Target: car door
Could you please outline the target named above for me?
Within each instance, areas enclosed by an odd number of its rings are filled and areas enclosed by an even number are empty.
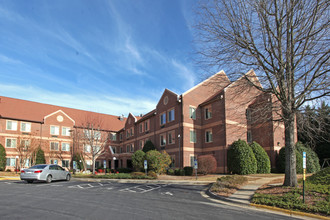
[[[56,180],[58,175],[57,172],[57,170],[56,165],[50,165],[49,168],[49,173],[52,177],[53,180]]]
[[[65,169],[59,166],[57,166],[58,173],[59,177],[57,178],[64,180],[62,179],[66,179],[66,174]]]

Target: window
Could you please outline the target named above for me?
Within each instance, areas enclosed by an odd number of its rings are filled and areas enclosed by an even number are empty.
[[[149,124],[149,120],[145,121],[144,125],[145,123],[145,131],[148,131],[149,130],[149,126],[148,126]]]
[[[190,130],[190,143],[196,143],[196,131],[194,130]]]
[[[53,135],[59,135],[59,126],[50,126],[50,134]]]
[[[122,153],[122,147],[120,147],[120,153]]]
[[[58,160],[56,159],[50,159],[50,164],[58,164]]]
[[[171,155],[171,161],[170,168],[174,168],[175,166],[175,155]]]
[[[30,140],[21,140],[21,147],[24,149],[22,150],[27,150],[30,145]]]
[[[189,107],[189,114],[190,118],[195,119],[196,119],[196,108],[192,107]]]
[[[208,107],[209,108],[205,108],[205,119],[209,119],[212,118],[212,112],[210,108]]]
[[[6,148],[16,148],[17,146],[17,139],[15,138],[6,138]]]
[[[130,136],[134,136],[134,129],[132,127],[130,130]]]
[[[94,139],[96,140],[100,140],[101,138],[101,132],[99,131],[94,131]]]
[[[109,137],[111,141],[116,141],[117,140],[116,136],[117,137],[116,133],[109,133]]]
[[[62,127],[62,136],[70,136],[70,129],[71,131],[70,127]]]
[[[58,151],[59,149],[59,143],[57,142],[51,142],[50,145],[50,150],[53,151]]]
[[[175,131],[172,131],[168,132],[168,144],[174,144],[175,142]]]
[[[163,134],[161,135],[160,136],[160,145],[162,146],[166,145],[166,139],[165,139]]]
[[[251,117],[251,109],[246,109],[246,117],[249,122],[250,122],[252,118]]]
[[[62,143],[62,151],[70,151],[70,144],[68,143]]]
[[[131,144],[130,149],[131,152],[134,152],[134,146],[135,145]]]
[[[130,132],[129,134],[129,130],[127,130],[126,132],[126,136],[128,139]]]
[[[164,113],[160,115],[160,124],[162,125],[166,123],[166,113]]]
[[[192,156],[194,155],[190,156],[190,159],[191,167],[194,167],[195,163],[196,158],[197,160],[196,156]]]
[[[122,141],[123,137],[123,133],[120,133],[120,141]]]
[[[84,152],[91,153],[91,146],[89,145],[84,145]]]
[[[140,140],[139,143],[139,149],[142,149],[144,145],[144,141],[142,140]]]
[[[126,148],[126,149],[127,154],[130,150],[130,145],[127,145]]]
[[[69,167],[69,160],[62,160],[62,167],[70,168]]]
[[[168,114],[168,121],[170,122],[175,120],[175,110],[173,109],[169,111]]]
[[[140,123],[139,126],[139,132],[142,133],[143,131],[143,123]]]
[[[11,130],[16,131],[17,129],[17,121],[13,121],[7,120],[6,123],[6,130]]]
[[[209,130],[205,132],[205,142],[208,143],[213,141],[212,138],[212,130]]]
[[[97,146],[93,146],[93,153],[99,153],[101,150],[101,146],[99,145],[95,145]]]
[[[86,167],[87,169],[91,169],[92,167],[92,161],[90,160],[86,160]]]
[[[31,132],[31,123],[23,122],[21,122],[21,131],[24,132]]]
[[[13,166],[13,168],[16,164],[16,158],[6,158],[6,166]]]
[[[252,135],[251,131],[247,131],[247,142],[250,143],[252,142]]]

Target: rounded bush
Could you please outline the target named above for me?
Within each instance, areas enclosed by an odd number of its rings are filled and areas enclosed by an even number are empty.
[[[279,152],[279,154],[277,158],[276,164],[277,172],[281,173],[285,173],[285,147],[282,147]],[[296,148],[296,172],[299,174],[303,173],[302,163],[303,163],[302,155]]]
[[[146,153],[146,157],[145,157],[148,163],[148,170],[154,171],[156,174],[165,173],[167,168],[168,168],[171,163],[171,159],[170,157],[165,151],[161,153],[159,151],[155,150],[151,150]]]
[[[198,163],[198,172],[203,174],[205,175],[209,173],[215,173],[217,165],[216,159],[215,159],[213,155],[202,155],[197,158]]]
[[[137,150],[132,156],[132,163],[135,171],[144,171],[144,164],[145,156],[145,152],[144,152],[141,150]]]
[[[311,148],[304,145],[301,142],[297,142],[296,144],[296,148],[300,153],[302,156],[304,151],[305,153],[306,151],[306,172],[309,173],[314,173],[320,171],[320,168],[319,159],[317,155]]]
[[[250,144],[250,148],[251,147],[257,162],[257,173],[270,173],[271,167],[270,160],[267,153],[266,152],[257,142],[254,142]]]
[[[233,173],[234,174],[238,174],[243,175],[256,173],[257,171],[257,162],[251,147],[244,141],[243,140],[240,140],[236,141],[229,147],[227,157],[227,161],[228,171]]]
[[[6,165],[6,152],[4,147],[0,144],[0,171],[5,171]]]
[[[141,150],[146,153],[149,151],[153,150],[157,150],[156,149],[153,143],[149,140],[147,142],[146,140],[146,144],[145,142],[143,149]]]

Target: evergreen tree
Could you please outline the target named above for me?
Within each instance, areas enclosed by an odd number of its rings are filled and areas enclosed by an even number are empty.
[[[0,144],[0,171],[4,171],[6,167],[6,152],[4,147]]]

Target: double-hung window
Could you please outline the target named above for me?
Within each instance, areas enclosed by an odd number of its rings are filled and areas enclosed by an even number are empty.
[[[15,138],[6,138],[6,148],[16,148],[17,146],[17,139]]]
[[[209,119],[212,118],[212,113],[211,108],[207,107],[206,109],[205,107],[205,119]]]
[[[190,143],[196,143],[196,131],[194,130],[190,130]]]
[[[213,141],[212,136],[212,130],[207,130],[205,133],[205,142],[208,143]]]
[[[71,131],[70,127],[62,127],[62,136],[70,136],[70,131]]]
[[[6,123],[6,130],[10,130],[15,131],[17,130],[17,121],[15,121],[7,120]]]
[[[58,151],[59,149],[59,143],[57,142],[51,142],[50,145],[50,150],[53,151]]]
[[[163,125],[166,123],[166,113],[164,113],[160,115],[160,124]]]
[[[24,132],[31,132],[31,123],[25,122],[21,122],[21,131]]]
[[[16,164],[16,158],[6,158],[6,166],[10,166],[14,167]]]
[[[168,114],[168,121],[170,122],[175,120],[175,110],[173,109],[169,111]]]
[[[70,144],[68,143],[62,143],[62,151],[70,151]]]
[[[196,108],[192,107],[189,107],[189,115],[191,119],[196,119]]]
[[[161,134],[163,135],[160,135],[160,145],[162,146],[166,145],[166,140],[165,135]]]
[[[50,126],[50,134],[53,135],[59,135],[59,126]]]

